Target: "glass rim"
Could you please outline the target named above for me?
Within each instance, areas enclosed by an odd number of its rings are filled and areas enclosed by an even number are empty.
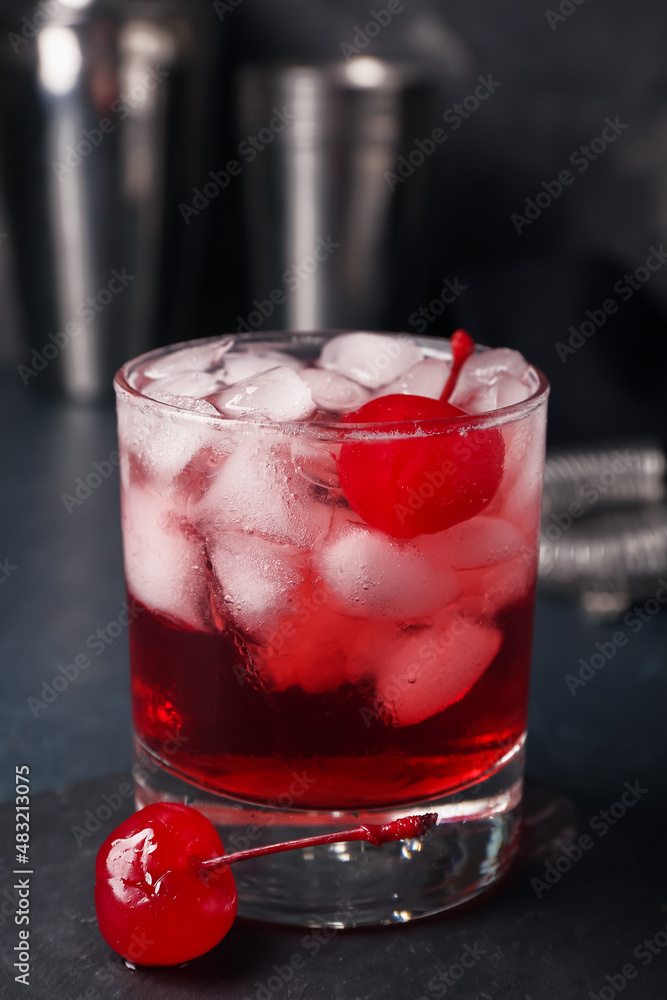
[[[550,385],[542,370],[527,362],[537,378],[537,387],[531,395],[517,403],[476,414],[463,414],[459,416],[386,422],[344,423],[334,419],[316,423],[300,420],[284,421],[257,420],[247,417],[230,418],[220,413],[203,413],[175,404],[156,400],[131,385],[129,381],[130,369],[144,363],[154,357],[163,357],[182,349],[211,344],[233,335],[239,344],[262,343],[275,347],[279,342],[312,344],[344,333],[367,332],[397,338],[406,337],[420,346],[449,346],[450,340],[444,337],[415,337],[405,332],[391,331],[366,331],[346,329],[330,329],[309,331],[271,331],[247,333],[222,334],[164,345],[130,359],[119,368],[114,377],[113,383],[117,398],[124,394],[147,404],[155,411],[167,415],[179,414],[189,421],[220,424],[220,429],[236,427],[240,431],[263,430],[294,437],[308,436],[321,439],[348,437],[362,439],[371,432],[373,440],[396,439],[428,436],[450,430],[484,429],[503,425],[524,417],[546,403],[550,390]],[[488,349],[485,345],[476,344],[476,351],[481,352]]]

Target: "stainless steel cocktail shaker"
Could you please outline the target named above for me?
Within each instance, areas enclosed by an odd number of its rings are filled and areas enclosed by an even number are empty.
[[[414,138],[430,131],[434,118],[435,88],[416,66],[363,57],[331,65],[262,65],[245,67],[239,75],[237,103],[248,250],[250,293],[247,311],[236,318],[239,330],[345,328],[390,329],[405,316],[400,304],[423,301],[426,266],[425,237],[429,224],[429,178],[436,159],[425,154],[399,176],[400,155],[411,150]]]
[[[112,373],[128,357],[162,341],[195,334],[196,278],[206,225],[186,227],[177,209],[210,162],[204,151],[214,132],[220,21],[209,4],[191,0],[42,0],[35,4],[5,1],[0,7],[0,27],[4,43],[0,48],[0,153],[13,253],[18,272],[19,297],[30,341],[18,373],[26,385],[48,380],[79,400],[92,400],[110,392]]]

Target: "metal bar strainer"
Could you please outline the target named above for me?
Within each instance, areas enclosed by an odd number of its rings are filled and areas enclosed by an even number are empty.
[[[665,474],[667,462],[663,449],[651,442],[630,442],[617,447],[560,451],[549,454],[545,466],[543,507],[540,540],[539,580],[542,588],[575,597],[585,612],[595,617],[614,617],[625,611],[635,600],[651,595],[662,575],[667,575],[667,506],[665,502]]]

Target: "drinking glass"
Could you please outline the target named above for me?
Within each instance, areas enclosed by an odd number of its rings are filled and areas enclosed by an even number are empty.
[[[516,849],[520,813],[548,388],[544,375],[531,367],[529,399],[490,412],[409,423],[351,424],[329,418],[281,423],[227,418],[196,400],[156,401],[143,391],[151,365],[180,351],[192,351],[192,366],[216,344],[214,340],[169,346],[128,362],[116,375],[126,576],[131,611],[130,642],[137,806],[165,800],[189,803],[212,819],[229,850],[426,812],[438,812],[439,824],[423,839],[374,847],[358,842],[265,856],[238,867],[239,912],[247,917],[333,928],[404,921],[440,911],[482,891],[503,875]],[[359,486],[385,507],[398,452],[422,463],[403,504],[393,506],[403,538],[368,525],[347,500],[340,469],[354,470]],[[462,497],[479,478],[494,479],[493,496],[445,531],[435,531],[425,515],[432,497],[457,489]],[[299,360],[315,360],[331,333],[239,335],[238,348],[280,350]],[[417,338],[427,357],[449,357],[448,341]]]

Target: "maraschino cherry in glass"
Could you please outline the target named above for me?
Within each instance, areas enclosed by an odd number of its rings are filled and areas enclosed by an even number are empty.
[[[337,464],[341,485],[347,501],[369,526],[396,538],[407,539],[443,531],[478,514],[494,498],[502,479],[505,453],[502,436],[497,429],[472,429],[464,433],[426,433],[430,422],[465,417],[465,412],[448,401],[454,390],[462,365],[474,350],[474,342],[465,331],[459,330],[451,338],[453,366],[439,400],[404,393],[377,397],[343,418],[341,423],[386,425],[385,434],[396,431],[396,439],[356,440],[342,445]]]
[[[378,847],[389,841],[420,837],[438,821],[435,813],[402,818],[384,825],[364,824],[355,828],[278,844],[267,845],[227,855],[217,831],[205,816],[188,806],[168,802],[149,805],[126,820],[105,841],[97,854],[95,900],[99,928],[106,942],[124,958],[137,964],[166,966],[182,964],[207,952],[223,939],[233,924],[237,909],[237,893],[230,864],[271,853],[327,844],[364,840]]]

